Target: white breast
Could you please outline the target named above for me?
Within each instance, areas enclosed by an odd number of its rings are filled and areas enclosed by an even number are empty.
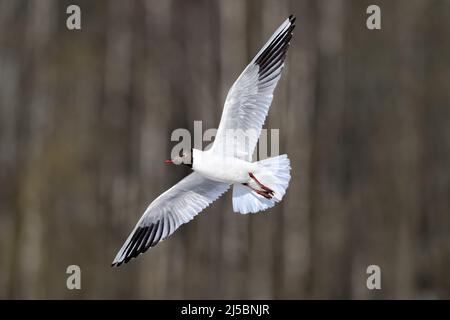
[[[230,183],[244,183],[248,181],[249,177],[248,173],[255,171],[255,165],[256,164],[232,157],[226,157],[219,155],[217,155],[209,151],[205,151],[203,152],[199,150],[193,149],[193,170],[199,173],[209,179],[221,182]]]

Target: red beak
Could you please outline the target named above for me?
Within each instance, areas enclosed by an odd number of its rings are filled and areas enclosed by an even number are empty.
[[[164,163],[167,164],[171,164],[174,162],[171,160],[165,160]]]

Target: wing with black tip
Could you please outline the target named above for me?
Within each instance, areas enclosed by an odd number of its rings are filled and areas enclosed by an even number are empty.
[[[256,146],[263,125],[273,98],[273,93],[281,74],[294,27],[295,18],[291,15],[275,32],[237,79],[229,91],[225,103],[220,123],[211,152],[219,153],[244,159],[249,161]]]
[[[150,204],[114,259],[111,266],[119,266],[149,249],[172,234],[177,228],[193,219],[196,215],[227,191],[229,187],[228,184],[217,182],[204,178],[200,174],[193,172],[157,198]]]

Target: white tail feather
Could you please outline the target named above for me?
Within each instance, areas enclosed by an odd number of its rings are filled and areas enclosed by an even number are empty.
[[[277,202],[281,201],[286,192],[290,179],[290,162],[286,154],[266,159],[257,162],[258,166],[257,170],[253,173],[260,182],[274,191],[274,195],[272,199],[267,199],[253,191],[249,188],[240,184],[235,184],[233,187],[233,209],[235,212],[245,214],[250,213],[254,213],[265,210],[274,206]]]

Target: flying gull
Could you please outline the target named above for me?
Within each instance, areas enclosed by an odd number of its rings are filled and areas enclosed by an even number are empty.
[[[255,213],[272,207],[284,197],[290,180],[290,162],[286,154],[254,162],[250,161],[273,98],[273,93],[281,74],[294,27],[295,17],[291,15],[278,28],[234,83],[227,95],[219,127],[212,147],[205,151],[193,149],[188,152],[184,151],[170,160],[165,160],[167,164],[191,166],[193,172],[158,197],[149,205],[112,262],[112,266],[119,266],[149,249],[168,237],[183,224],[188,222],[233,186],[232,202],[234,211],[242,214]]]

